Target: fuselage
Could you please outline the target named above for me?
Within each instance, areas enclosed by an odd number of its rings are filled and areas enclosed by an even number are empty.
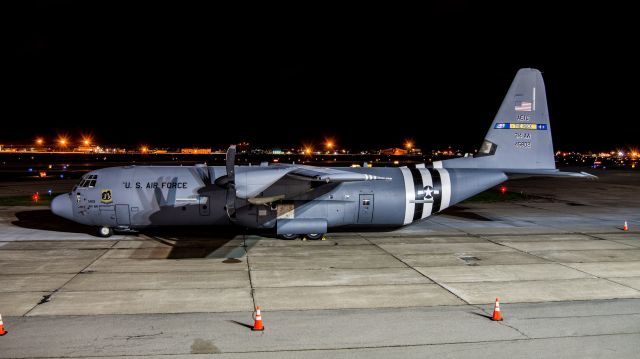
[[[268,171],[271,167],[238,166],[236,170],[236,185],[249,191],[257,187],[260,193],[252,193],[250,198],[235,198],[236,218],[230,218],[225,208],[227,189],[217,184],[216,180],[226,175],[225,166],[196,167],[128,166],[101,169],[86,174],[70,193],[56,197],[51,205],[54,213],[82,224],[115,228],[141,228],[150,226],[211,225],[238,225],[249,228],[268,229],[276,228],[279,222],[303,220],[324,220],[328,229],[359,226],[398,227],[426,218],[461,200],[506,180],[506,176],[502,171],[419,168],[339,168],[343,170],[388,178],[387,180],[346,182],[342,183],[318,183],[289,180],[282,177],[262,190],[261,183],[253,183],[257,171]]]

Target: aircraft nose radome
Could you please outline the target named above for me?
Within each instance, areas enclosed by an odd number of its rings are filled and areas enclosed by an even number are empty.
[[[55,214],[64,218],[72,220],[73,218],[72,204],[68,194],[64,194],[62,195],[56,196],[53,200],[51,204],[51,211]]]

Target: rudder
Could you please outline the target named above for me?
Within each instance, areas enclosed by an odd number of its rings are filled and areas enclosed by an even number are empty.
[[[541,73],[537,69],[525,68],[518,71],[507,93],[478,153],[473,157],[459,158],[434,162],[434,167],[455,168],[484,168],[507,169],[555,169],[554,152],[553,148],[545,88]]]

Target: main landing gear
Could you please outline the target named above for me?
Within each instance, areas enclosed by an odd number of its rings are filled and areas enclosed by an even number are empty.
[[[325,240],[325,234],[323,233],[314,233],[310,234],[303,234],[305,235],[297,234],[282,234],[278,236],[281,238],[287,240],[293,240],[302,237],[303,240],[309,239],[310,240]]]

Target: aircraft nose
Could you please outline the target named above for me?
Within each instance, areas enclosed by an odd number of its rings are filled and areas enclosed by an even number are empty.
[[[72,220],[73,218],[72,202],[68,194],[64,194],[62,195],[56,196],[53,200],[51,204],[51,211],[55,214],[64,218]]]

